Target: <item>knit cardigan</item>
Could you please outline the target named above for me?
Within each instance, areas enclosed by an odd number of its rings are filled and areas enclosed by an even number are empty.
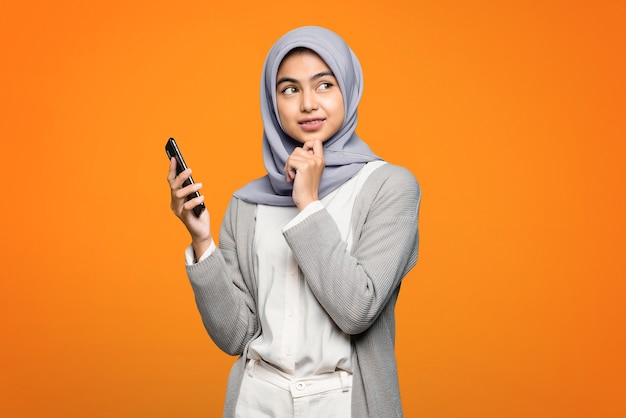
[[[395,317],[394,310],[402,279],[417,262],[418,246],[418,220],[421,191],[415,178],[407,169],[386,163],[370,175],[355,200],[351,220],[353,243],[350,253],[331,215],[323,209],[313,214],[285,232],[284,236],[296,259],[311,290],[324,309],[341,330],[351,336],[353,360],[352,417],[390,418],[403,416],[394,349],[395,343]],[[261,334],[256,303],[258,282],[253,269],[253,238],[255,227],[256,206],[233,197],[227,209],[220,231],[219,247],[207,258],[186,268],[205,328],[219,348],[228,354],[239,356],[232,368],[229,376],[223,417],[234,417],[249,344]]]

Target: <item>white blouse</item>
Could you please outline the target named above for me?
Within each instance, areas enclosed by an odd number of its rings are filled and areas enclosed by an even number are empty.
[[[354,201],[369,174],[384,162],[374,162],[366,165],[358,174],[321,200],[312,203],[299,213],[297,207],[282,207],[259,205],[257,209],[253,250],[255,254],[254,265],[256,275],[259,279],[258,294],[258,309],[263,333],[250,346],[248,357],[265,361],[287,373],[298,377],[315,375],[334,371],[338,369],[352,372],[350,337],[339,329],[326,313],[309,288],[283,235],[284,232],[315,212],[325,208],[334,219],[350,251],[352,241],[350,222]]]

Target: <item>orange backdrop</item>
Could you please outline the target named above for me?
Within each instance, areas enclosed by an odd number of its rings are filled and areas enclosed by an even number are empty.
[[[412,170],[423,187],[420,260],[405,282],[399,299],[397,348],[402,396],[407,417],[626,417],[626,274],[625,99],[626,4],[622,1],[429,1],[261,2],[77,1],[73,0],[5,2],[0,6],[2,167],[0,319],[0,415],[10,417],[219,417],[227,373],[233,359],[217,350],[203,329],[184,270],[183,251],[188,242],[186,231],[170,212],[166,176],[168,164],[163,148],[168,136],[176,137],[198,181],[204,182],[215,235],[232,191],[263,174],[258,96],[261,67],[268,48],[285,31],[304,24],[324,25],[340,33],[356,51],[364,67],[365,85],[358,132],[379,155]]]

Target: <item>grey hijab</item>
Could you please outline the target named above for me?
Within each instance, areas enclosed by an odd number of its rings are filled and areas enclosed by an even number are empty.
[[[357,108],[362,95],[363,81],[362,69],[356,56],[346,43],[335,33],[325,28],[313,26],[304,26],[288,32],[275,43],[267,55],[262,74],[261,91],[261,110],[264,127],[263,142],[263,156],[267,175],[249,183],[233,195],[247,202],[277,206],[294,206],[292,195],[292,184],[285,180],[284,166],[289,156],[295,148],[302,145],[291,138],[284,132],[280,124],[276,102],[276,77],[279,66],[288,52],[297,47],[304,47],[315,51],[329,67],[336,77],[343,96],[345,112],[345,120],[338,132],[324,143],[324,156],[326,164],[319,187],[319,199],[323,198],[351,178],[368,162],[380,159],[370,149],[355,133],[357,122]]]

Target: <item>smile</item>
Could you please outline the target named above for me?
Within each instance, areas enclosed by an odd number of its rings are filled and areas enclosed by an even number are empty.
[[[325,119],[309,119],[301,121],[298,122],[301,129],[306,132],[312,132],[316,131],[320,129],[324,126]]]
[[[301,125],[312,125],[319,124],[324,122],[324,119],[308,119],[298,122]]]

